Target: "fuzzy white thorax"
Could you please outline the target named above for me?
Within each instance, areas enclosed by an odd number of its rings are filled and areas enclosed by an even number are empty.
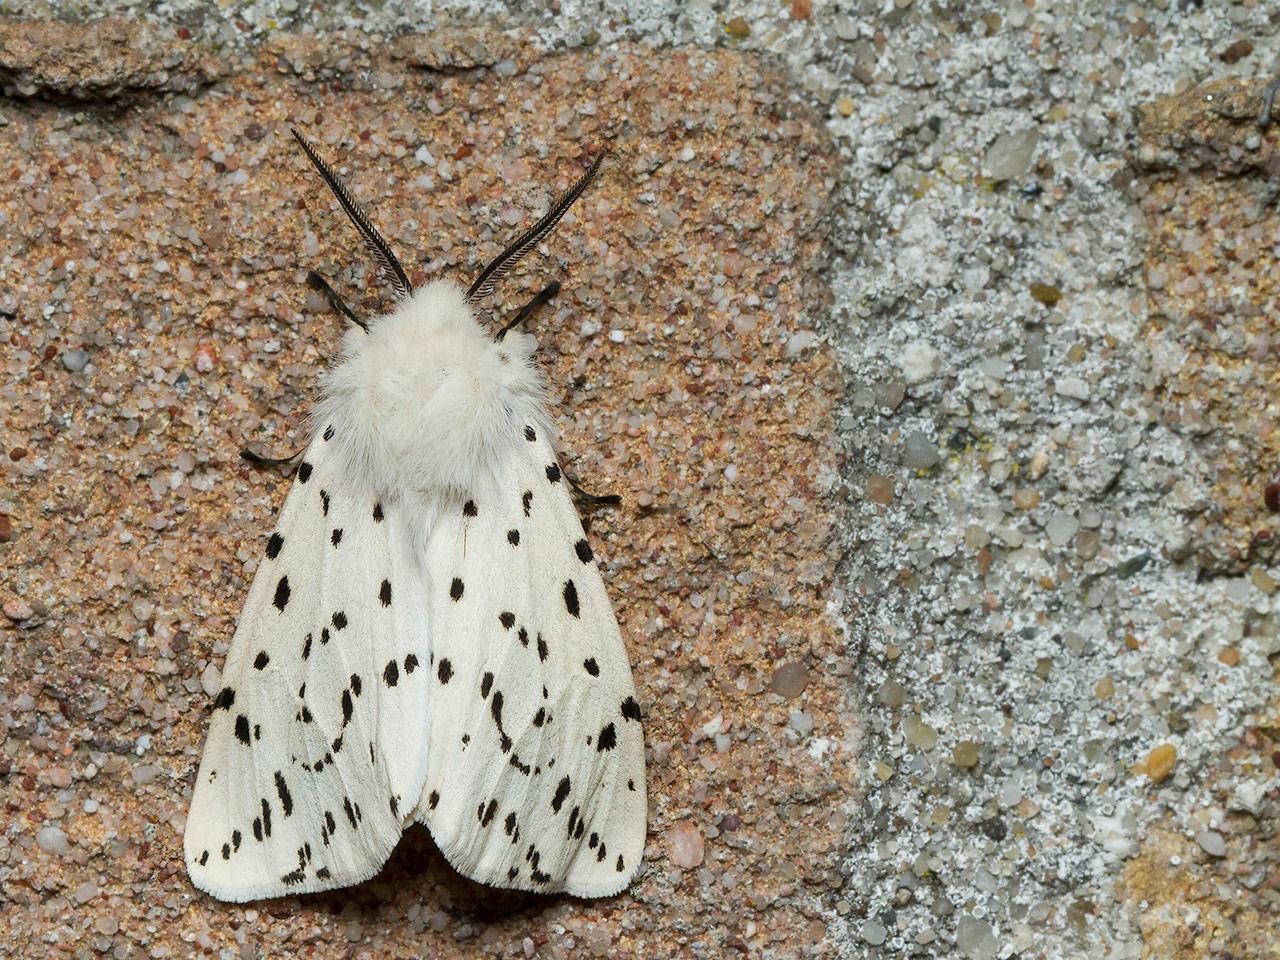
[[[499,464],[522,439],[525,425],[551,436],[543,378],[531,358],[537,344],[531,336],[513,331],[498,343],[480,326],[460,287],[440,279],[422,286],[391,313],[371,321],[368,332],[355,327],[345,335],[340,359],[322,378],[322,397],[315,411],[314,432],[333,428],[332,442],[350,480],[389,497],[412,492],[471,492],[489,485]]]

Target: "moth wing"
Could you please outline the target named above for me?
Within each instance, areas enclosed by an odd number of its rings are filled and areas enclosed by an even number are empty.
[[[238,901],[323,890],[360,882],[375,873],[387,859],[420,795],[425,773],[426,698],[430,639],[428,605],[419,556],[401,524],[392,522],[396,505],[377,503],[370,493],[342,482],[324,437],[317,437],[308,449],[260,563],[225,662],[185,829],[184,856],[193,884],[221,900]]]
[[[450,864],[470,878],[490,885],[590,897],[612,895],[627,885],[638,869],[645,840],[646,810],[642,729],[629,662],[604,585],[550,444],[526,427],[494,492],[443,508],[426,550],[434,633],[427,780],[415,816],[426,824]]]

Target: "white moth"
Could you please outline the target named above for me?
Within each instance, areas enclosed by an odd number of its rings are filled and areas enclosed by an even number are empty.
[[[424,823],[453,868],[477,881],[497,886],[591,897],[614,894],[630,883],[641,859],[647,825],[642,730],[629,664],[611,606],[555,453],[543,379],[532,360],[534,338],[506,327],[494,337],[479,324],[471,306],[547,234],[598,173],[603,153],[543,217],[488,266],[468,291],[441,279],[414,290],[390,249],[333,172],[295,130],[294,134],[369,245],[400,298],[392,312],[363,325],[317,274],[310,278],[352,322],[338,363],[325,374],[310,441],[263,555],[227,656],[186,823],[184,857],[193,884],[221,900],[240,901],[354,885],[379,871],[410,821]],[[517,319],[559,289],[553,283]]]

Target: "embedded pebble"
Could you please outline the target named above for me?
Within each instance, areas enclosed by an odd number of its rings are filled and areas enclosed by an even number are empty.
[[[2,609],[6,617],[12,621],[19,622],[30,620],[35,616],[35,611],[32,605],[20,599],[12,599],[4,602]]]
[[[956,945],[962,956],[974,960],[997,960],[999,945],[991,925],[984,920],[968,915],[959,917],[956,927]]]
[[[64,351],[61,356],[61,360],[64,367],[71,372],[80,372],[86,367],[90,359],[90,356],[87,351],[77,349]]]
[[[912,431],[907,434],[904,443],[904,465],[911,469],[922,470],[928,469],[936,465],[941,459],[940,454],[935,444],[927,435],[920,431]]]
[[[941,353],[926,341],[913,341],[905,346],[898,358],[898,366],[908,385],[917,385],[930,379],[936,375],[941,365]]]
[[[811,714],[803,710],[792,710],[789,715],[789,726],[802,737],[807,737],[813,732],[814,726],[814,719]]]
[[[702,832],[696,825],[688,821],[680,821],[668,828],[666,835],[668,859],[677,866],[686,869],[692,869],[702,864],[704,857],[704,841]]]
[[[792,699],[798,696],[804,691],[809,679],[808,671],[803,663],[795,662],[781,664],[774,672],[771,678],[769,686],[770,691],[787,699]]]
[[[44,852],[57,856],[64,856],[70,853],[71,848],[65,833],[61,828],[54,826],[45,826],[36,833],[36,843]]]
[[[1218,832],[1211,830],[1202,830],[1196,836],[1196,841],[1203,851],[1213,857],[1224,857],[1227,853],[1227,847],[1224,837]]]
[[[1058,547],[1064,546],[1070,542],[1079,529],[1080,525],[1077,519],[1064,511],[1055,511],[1046,525],[1046,532],[1052,544]]]
[[[1082,401],[1086,401],[1091,398],[1092,392],[1087,382],[1081,378],[1073,376],[1064,376],[1055,380],[1054,385],[1055,392],[1062,396]]]
[[[1032,127],[1020,131],[1001,133],[987,150],[983,163],[984,171],[996,180],[1011,180],[1023,176],[1029,168],[1033,153],[1039,140],[1039,129]]]
[[[861,927],[860,932],[861,938],[868,944],[872,946],[880,946],[885,942],[887,935],[887,930],[881,923],[873,919],[864,922]]]

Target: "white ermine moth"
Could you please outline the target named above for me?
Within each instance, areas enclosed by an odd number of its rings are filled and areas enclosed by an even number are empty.
[[[221,900],[240,901],[344,887],[378,872],[411,820],[425,824],[449,863],[466,877],[495,886],[596,897],[621,891],[638,871],[647,828],[641,714],[618,624],[556,455],[543,378],[532,359],[535,341],[512,327],[559,288],[553,283],[509,324],[492,335],[478,321],[472,306],[545,237],[598,173],[604,152],[544,216],[504,250],[466,290],[445,279],[414,288],[391,249],[311,143],[293,133],[371,249],[398,298],[391,312],[364,323],[314,271],[309,278],[351,322],[338,362],[322,376],[322,392],[276,530],[269,535],[226,659],[185,828],[184,855],[192,883]]]

